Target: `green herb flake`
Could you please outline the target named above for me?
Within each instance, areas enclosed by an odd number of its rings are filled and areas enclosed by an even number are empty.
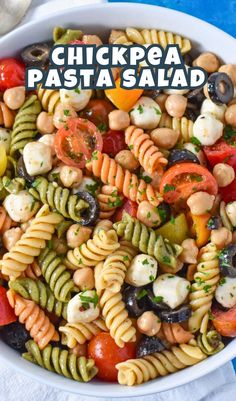
[[[142,264],[144,265],[148,265],[149,263],[147,258],[143,260]]]
[[[193,136],[190,138],[190,142],[195,145],[199,147],[201,147],[201,143],[198,138],[197,138]]]
[[[162,257],[163,264],[164,263],[169,264],[171,261],[169,256],[165,255]]]
[[[141,289],[137,295],[137,300],[139,300],[146,296],[148,292],[146,291],[148,290],[143,289],[142,290]]]
[[[144,111],[143,107],[140,103],[137,109],[141,115],[142,113],[143,115]]]
[[[223,276],[223,279],[222,277],[220,281],[219,282],[220,287],[221,286],[226,283],[226,280]]]
[[[74,92],[78,94],[82,93],[80,92],[82,91],[78,88],[74,89]]]
[[[129,261],[129,258],[126,254],[123,258],[123,261]]]
[[[155,280],[155,278],[152,274],[151,276],[150,274],[149,279],[151,282]]]
[[[103,122],[101,122],[97,127],[100,132],[104,132],[107,131],[107,124]]]
[[[82,302],[82,303],[86,302],[84,303],[92,303],[94,307],[95,309],[98,303],[99,299],[99,298],[97,293],[94,294],[94,297],[86,296],[82,294],[84,293],[80,294],[80,299]]]
[[[153,302],[158,303],[163,302],[164,298],[163,296],[154,296],[152,299]]]
[[[175,191],[175,186],[174,185],[166,184],[164,187],[164,193],[166,193],[171,191]]]
[[[153,108],[155,111],[157,115],[161,115],[161,114],[160,110],[156,107],[153,107]]]
[[[65,111],[63,111],[65,116],[69,116],[70,114],[70,110],[66,109],[63,110]]]
[[[170,223],[174,225],[175,223],[175,218],[172,214],[170,221]]]

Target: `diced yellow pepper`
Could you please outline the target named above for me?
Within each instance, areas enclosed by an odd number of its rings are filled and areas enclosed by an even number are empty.
[[[5,172],[7,165],[7,157],[5,148],[1,143],[0,145],[0,176],[3,176]]]
[[[168,239],[171,243],[181,244],[185,239],[189,237],[189,232],[186,218],[184,214],[183,213],[166,223],[161,227],[156,230],[155,230],[158,235],[162,235],[163,237]]]

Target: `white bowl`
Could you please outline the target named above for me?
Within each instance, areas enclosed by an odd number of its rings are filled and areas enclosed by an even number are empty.
[[[124,3],[82,6],[59,12],[45,17],[44,21],[32,22],[15,30],[0,40],[0,57],[12,56],[18,53],[21,48],[28,44],[51,38],[53,26],[60,25],[74,27],[79,27],[88,32],[97,32],[105,34],[112,28],[122,28],[129,26],[156,28],[175,32],[190,38],[196,46],[202,50],[212,51],[220,56],[224,62],[235,63],[236,45],[235,39],[213,26],[191,16],[169,9],[153,6]],[[130,397],[147,395],[167,390],[185,384],[214,370],[233,358],[236,354],[236,338],[221,352],[194,366],[168,376],[151,381],[145,384],[134,387],[128,387],[95,381],[86,384],[73,381],[47,371],[22,359],[20,355],[0,341],[0,358],[22,373],[30,376],[34,379],[62,390],[88,396],[101,397]]]

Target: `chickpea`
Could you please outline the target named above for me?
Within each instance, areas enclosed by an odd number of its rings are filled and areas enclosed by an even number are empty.
[[[63,185],[64,186],[70,188],[76,187],[81,184],[83,177],[83,173],[81,169],[74,167],[72,167],[65,165],[61,167],[59,175],[60,175],[60,179]]]
[[[198,248],[194,239],[189,239],[191,238],[184,240],[181,245],[183,248],[183,249],[179,257],[180,260],[184,263],[192,264],[197,263],[198,249]]]
[[[4,101],[6,105],[7,106],[12,110],[16,110],[18,109],[24,104],[25,100],[25,87],[23,86],[18,86],[20,87],[15,87],[7,89],[4,93],[3,98]]]
[[[64,125],[66,121],[70,118],[75,118],[77,117],[77,113],[76,112],[72,107],[68,105],[66,106],[60,103],[56,108],[53,117],[53,122],[54,126],[58,129]]]
[[[204,52],[193,61],[193,66],[201,67],[209,73],[212,73],[218,71],[220,64],[219,60],[215,54],[208,52]]]
[[[82,40],[83,43],[86,44],[99,46],[103,44],[100,38],[96,35],[83,35]]]
[[[137,323],[138,330],[142,333],[148,336],[152,336],[156,335],[159,331],[161,327],[161,322],[158,316],[156,315],[151,311],[146,311],[148,312],[145,312],[138,318]]]
[[[227,74],[231,79],[235,87],[236,85],[236,64],[225,64],[223,65],[219,68],[219,72],[223,72]]]
[[[78,286],[81,291],[90,290],[94,289],[95,286],[94,271],[92,268],[86,267],[84,268],[83,268],[76,270],[73,276],[73,280],[76,286]]]
[[[168,96],[167,101],[166,99],[165,105],[167,112],[167,113],[173,117],[175,117],[179,118],[183,116],[185,112],[187,104],[187,98],[182,95],[175,94],[171,94],[173,95]]]
[[[121,150],[115,157],[115,159],[122,167],[131,171],[135,171],[139,166],[139,162],[138,161],[130,150]]]
[[[236,127],[236,104],[234,104],[230,106],[226,109],[225,115],[225,119],[226,123],[233,126],[234,127]]]
[[[235,178],[235,174],[234,170],[230,165],[222,163],[219,163],[215,165],[213,169],[213,174],[220,188],[221,187],[225,187],[229,185],[234,179]]]
[[[222,227],[216,230],[212,230],[211,235],[211,242],[212,242],[216,245],[218,249],[221,249],[228,245],[232,242],[232,232],[228,229],[226,227]]]
[[[174,147],[176,144],[178,140],[179,136],[179,132],[173,130],[168,128],[157,128],[150,132],[150,134],[151,138],[157,147],[158,146],[159,148],[163,148],[168,150]]]
[[[159,106],[162,112],[165,112],[166,111],[165,104],[166,101],[168,97],[168,95],[164,93],[162,93],[158,95],[155,99],[156,102]]]
[[[128,112],[127,112],[120,110],[114,110],[110,112],[108,116],[109,122],[109,128],[113,130],[123,130],[127,128],[130,124],[130,118]]]
[[[17,228],[12,228],[4,232],[3,237],[3,243],[5,248],[9,251],[16,243],[21,237],[23,233],[22,229],[19,227],[15,227]]]
[[[139,204],[137,214],[137,219],[139,220],[147,226],[150,227],[156,227],[160,225],[161,221],[161,219],[157,208],[153,206],[147,201],[143,201]]]
[[[52,134],[54,130],[53,120],[53,116],[44,111],[43,111],[38,115],[36,124],[37,126],[38,131],[43,135],[48,134]]]
[[[86,342],[85,344],[79,344],[79,342],[76,346],[71,349],[69,349],[69,353],[72,354],[76,355],[78,357],[87,356],[87,346]]]
[[[67,243],[70,248],[74,248],[78,247],[89,239],[92,232],[92,229],[91,229],[87,227],[83,227],[78,224],[73,224],[67,231],[66,237],[67,239]]]
[[[193,215],[200,215],[204,214],[212,209],[214,202],[215,197],[214,196],[207,193],[207,192],[200,191],[193,194],[189,197],[187,201],[187,205],[189,206],[190,210]]]

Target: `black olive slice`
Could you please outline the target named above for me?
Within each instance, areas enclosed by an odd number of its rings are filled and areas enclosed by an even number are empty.
[[[147,301],[149,306],[149,310],[151,310],[157,313],[157,314],[161,311],[171,311],[171,309],[168,305],[161,301],[158,302],[156,297],[154,295],[152,291],[153,290],[148,289],[147,292]]]
[[[220,216],[213,216],[208,220],[207,227],[208,229],[213,230],[220,229],[218,228],[222,227],[222,221]]]
[[[236,246],[235,244],[231,244],[225,248],[220,252],[219,259],[219,265],[221,273],[225,276],[232,277],[230,278],[235,278],[236,276]]]
[[[154,354],[152,353],[163,351],[165,348],[165,346],[161,340],[154,336],[148,337],[150,336],[144,336],[141,340],[137,347],[136,352],[136,357],[139,358],[143,357],[147,355]]]
[[[82,226],[86,226],[95,224],[99,216],[99,204],[95,197],[93,196],[88,192],[84,191],[80,191],[75,194],[81,199],[89,203],[89,208],[85,209],[81,214],[81,219],[80,223]]]
[[[21,177],[25,179],[28,184],[32,184],[35,179],[35,176],[32,176],[28,174],[26,169],[24,161],[22,156],[21,156],[18,161],[17,164],[17,174]]]
[[[14,322],[5,326],[1,329],[1,337],[6,344],[8,345],[12,348],[20,352],[25,352],[25,344],[30,338],[29,332],[25,329],[24,325],[18,322]]]
[[[177,323],[185,321],[187,321],[191,315],[191,309],[188,305],[184,305],[178,309],[166,311],[161,311],[159,315],[161,320],[168,323]]]
[[[199,160],[196,155],[192,152],[186,149],[173,149],[170,153],[168,157],[168,166],[170,167],[176,164],[187,162],[191,162],[193,163],[200,164]]]
[[[129,286],[124,290],[123,295],[123,299],[126,306],[126,308],[129,314],[129,316],[134,317],[138,317],[142,315],[145,311],[149,310],[148,308],[147,301],[146,297],[147,291],[141,287],[137,288],[135,287]]]
[[[49,64],[49,55],[51,48],[48,43],[35,43],[24,48],[21,53],[21,57],[24,63],[28,66],[44,67]]]
[[[226,104],[230,102],[233,98],[234,96],[234,86],[232,81],[229,76],[225,73],[224,73],[217,72],[210,75],[207,83],[209,96],[212,101],[217,104]]]
[[[161,223],[163,224],[167,222],[171,217],[171,209],[169,204],[165,202],[162,202],[157,208],[161,219]]]

